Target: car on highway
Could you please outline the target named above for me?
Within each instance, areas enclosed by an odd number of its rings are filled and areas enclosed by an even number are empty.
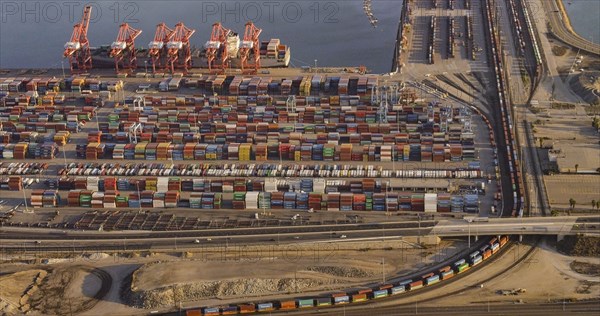
[[[345,235],[341,235],[340,238],[343,239],[347,238],[347,236]]]

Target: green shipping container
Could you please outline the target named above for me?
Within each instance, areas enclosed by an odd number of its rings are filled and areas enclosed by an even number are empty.
[[[298,300],[298,304],[299,308],[314,307],[314,300],[312,299],[305,299],[303,300]]]

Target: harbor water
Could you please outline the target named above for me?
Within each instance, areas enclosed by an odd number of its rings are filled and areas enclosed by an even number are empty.
[[[562,0],[574,31],[582,37],[595,43],[600,43],[600,0]]]
[[[115,40],[120,23],[126,22],[143,32],[136,42],[137,46],[146,46],[153,38],[156,25],[163,21],[172,27],[180,21],[197,31],[192,38],[192,44],[200,48],[210,37],[213,22],[221,21],[223,25],[243,35],[245,21],[253,20],[257,26],[264,29],[260,39],[279,38],[282,43],[291,47],[292,66],[332,66],[355,66],[364,65],[373,72],[381,73],[390,71],[402,1],[392,0],[371,0],[371,17],[367,16],[363,7],[364,0],[338,1],[302,0],[298,1],[155,1],[94,1],[89,34],[91,46],[109,45]],[[0,68],[61,68],[63,45],[68,41],[74,24],[80,20],[83,7],[87,2],[26,1],[1,1],[0,46],[2,50],[0,56]],[[372,24],[373,18],[377,19],[376,28]]]

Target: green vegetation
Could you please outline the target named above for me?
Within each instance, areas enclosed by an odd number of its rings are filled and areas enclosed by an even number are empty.
[[[528,74],[524,72],[521,73],[521,78],[525,87],[528,87],[530,84],[530,78]]]
[[[553,46],[552,49],[552,53],[556,56],[562,56],[566,54],[567,50],[567,48],[562,46]]]
[[[557,244],[558,250],[568,255],[574,256],[578,256],[597,257],[600,255],[600,237],[594,237],[588,236],[579,235],[575,236],[567,236]]]
[[[592,120],[592,125],[594,128],[599,129],[600,127],[600,117],[594,117],[593,122]]]
[[[574,104],[564,103],[553,103],[552,105],[551,103],[551,108],[554,109],[558,109],[562,110],[569,109],[574,109],[575,107],[575,105]]]
[[[576,204],[576,200],[575,200],[572,198],[569,199],[569,204],[571,208],[571,209],[575,208]]]

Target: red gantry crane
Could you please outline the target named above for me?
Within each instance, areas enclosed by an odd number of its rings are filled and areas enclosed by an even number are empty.
[[[207,41],[205,47],[209,70],[212,73],[224,73],[228,66],[228,54],[227,41],[228,37],[232,32],[230,29],[224,28],[220,22],[213,24],[212,34],[209,41]],[[220,63],[214,64],[216,58],[219,50],[221,53]]]
[[[66,43],[64,47],[65,49],[63,54],[64,58],[69,58],[70,67],[72,72],[78,71],[83,72],[92,68],[92,59],[89,42],[87,34],[91,17],[92,6],[84,6],[83,16],[81,22],[75,24],[73,32],[69,42]]]
[[[174,73],[176,68],[181,69],[186,73],[192,65],[192,60],[190,42],[190,38],[195,32],[195,30],[188,28],[180,21],[175,27],[171,41],[167,42],[168,56],[168,60],[171,72]]]
[[[243,73],[248,74],[256,74],[260,66],[260,42],[259,37],[262,31],[263,30],[258,28],[253,24],[254,23],[250,21],[246,23],[244,37],[241,43],[240,48],[241,68]],[[251,51],[253,53],[251,61],[249,61]]]
[[[109,55],[115,59],[115,69],[117,73],[121,72],[118,65],[122,63],[122,71],[130,71],[137,68],[137,51],[135,47],[135,39],[143,32],[140,30],[134,29],[126,23],[122,23],[120,27],[118,36],[115,42],[112,43],[111,50]]]
[[[161,69],[166,66],[163,62],[165,58],[165,52],[167,43],[170,42],[175,34],[174,31],[167,27],[165,23],[161,23],[157,25],[155,36],[153,41],[148,44],[149,54],[153,68],[153,72],[157,72],[157,68]]]

